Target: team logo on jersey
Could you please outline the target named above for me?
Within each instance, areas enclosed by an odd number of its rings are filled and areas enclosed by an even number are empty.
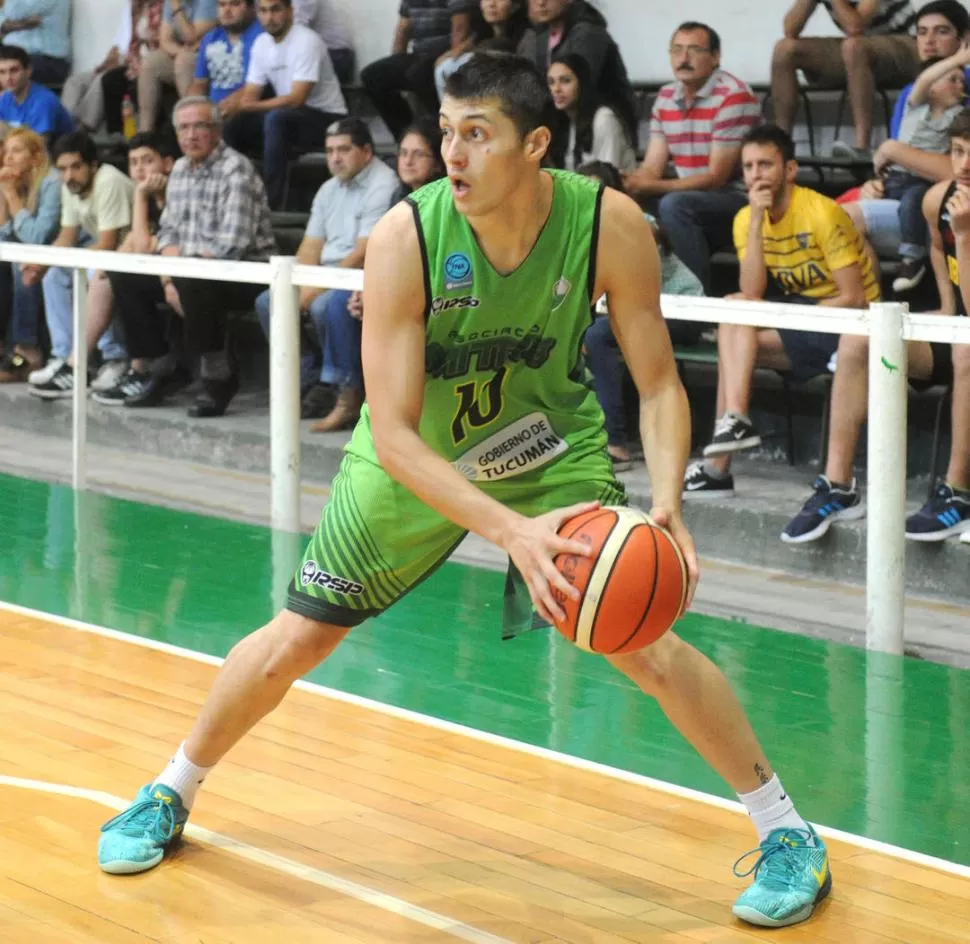
[[[345,595],[358,596],[365,590],[364,586],[359,582],[332,574],[320,568],[315,560],[311,559],[305,562],[301,570],[300,581],[303,587],[313,586],[339,594]]]
[[[471,261],[468,256],[460,252],[453,252],[447,256],[444,264],[445,284],[446,291],[469,287],[473,284],[474,279]]]
[[[806,233],[799,233],[795,236],[799,246],[803,250],[808,250],[810,243],[810,234]]]
[[[556,282],[553,287],[552,293],[553,297],[552,311],[557,311],[565,301],[571,289],[571,282],[562,276]]]
[[[435,317],[441,313],[457,309],[476,308],[480,306],[481,300],[474,296],[466,295],[448,299],[441,296],[436,296],[432,301],[430,308],[430,314]]]

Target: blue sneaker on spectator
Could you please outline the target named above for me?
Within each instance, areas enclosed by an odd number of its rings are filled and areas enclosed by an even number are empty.
[[[785,528],[781,535],[781,540],[786,543],[805,543],[817,540],[823,536],[835,521],[857,519],[865,516],[865,509],[854,478],[848,488],[835,485],[824,475],[820,475],[815,479],[813,495],[807,500],[802,509]]]
[[[906,537],[910,540],[926,542],[940,541],[965,532],[970,533],[970,492],[960,491],[945,483],[941,483],[937,487],[932,497],[915,513],[906,519]]]

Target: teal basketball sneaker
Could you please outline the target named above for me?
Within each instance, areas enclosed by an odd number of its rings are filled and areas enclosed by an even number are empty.
[[[98,852],[99,867],[104,871],[113,874],[133,874],[151,869],[161,861],[166,850],[182,833],[188,814],[178,794],[164,786],[150,784],[141,788],[133,804],[124,812],[105,823],[101,828]]]
[[[808,830],[785,828],[773,830],[759,847],[740,857],[734,865],[735,876],[742,877],[754,874],[754,882],[737,898],[732,912],[742,920],[751,924],[768,927],[783,927],[804,921],[811,916],[816,906],[829,894],[832,884],[826,847],[810,825]],[[742,862],[753,854],[759,856],[754,865],[745,872],[737,871]]]

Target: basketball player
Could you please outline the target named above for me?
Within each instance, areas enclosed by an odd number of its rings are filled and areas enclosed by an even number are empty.
[[[272,622],[239,643],[228,656],[196,724],[165,770],[140,792],[132,807],[103,826],[98,863],[109,873],[141,872],[154,866],[183,828],[197,791],[209,771],[255,723],[278,705],[293,682],[326,658],[354,626],[386,609],[424,579],[447,557],[467,531],[475,531],[507,551],[540,615],[549,621],[562,615],[556,595],[579,596],[552,565],[556,553],[587,553],[583,544],[556,536],[557,526],[572,514],[626,499],[607,456],[603,417],[579,355],[593,300],[606,293],[613,329],[641,394],[642,437],[653,486],[653,517],[668,526],[687,559],[693,592],[698,561],[681,517],[680,497],[690,438],[689,410],[659,307],[659,262],[649,226],[634,201],[585,177],[540,169],[550,143],[545,82],[526,59],[480,54],[449,78],[440,116],[448,177],[417,192],[386,214],[370,237],[365,270],[363,361],[368,399],[319,524],[290,590],[287,606]],[[607,658],[659,703],[671,720],[740,795],[760,835],[754,882],[738,899],[734,913],[755,924],[781,926],[805,920],[830,889],[827,853],[815,831],[798,815],[771,767],[725,677],[706,657],[670,633],[642,652]]]

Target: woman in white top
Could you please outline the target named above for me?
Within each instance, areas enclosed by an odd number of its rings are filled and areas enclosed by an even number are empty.
[[[629,133],[615,111],[607,104],[598,99],[588,64],[580,55],[570,53],[554,58],[547,71],[547,81],[556,109],[562,117],[558,127],[553,129],[553,141],[552,152],[558,164],[570,170],[592,160],[608,162],[624,172],[636,168],[636,157]]]

